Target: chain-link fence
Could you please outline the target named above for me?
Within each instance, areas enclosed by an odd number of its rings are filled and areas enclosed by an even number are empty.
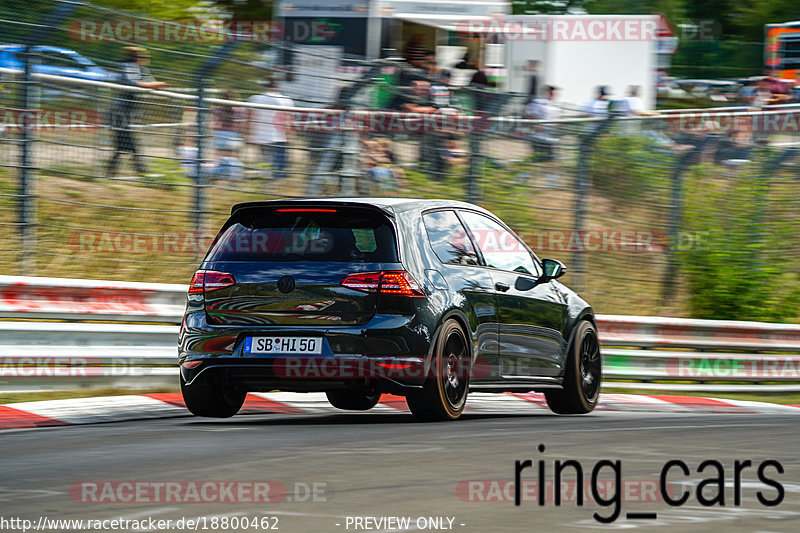
[[[16,274],[186,283],[234,203],[260,199],[341,196],[393,196],[450,198],[475,202],[495,212],[521,234],[539,256],[561,259],[570,269],[564,281],[581,291],[600,313],[693,315],[701,317],[797,320],[800,283],[797,238],[800,179],[798,155],[800,112],[793,106],[769,106],[760,110],[724,108],[636,115],[613,112],[613,104],[590,116],[564,110],[554,101],[539,101],[526,109],[521,98],[474,84],[456,87],[441,78],[394,62],[337,57],[338,63],[290,80],[283,65],[263,59],[292,49],[288,43],[188,43],[148,47],[151,65],[139,49],[125,49],[131,43],[69,41],[79,21],[121,16],[98,6],[47,1],[47,17],[36,23],[6,14],[3,24],[18,45],[0,49],[2,132],[0,136],[0,227],[3,271]],[[76,74],[50,56],[68,43],[91,61]],[[319,94],[334,94],[328,100],[290,94],[289,85],[319,83]]]

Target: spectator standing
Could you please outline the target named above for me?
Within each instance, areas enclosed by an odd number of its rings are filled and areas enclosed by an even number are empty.
[[[115,175],[120,155],[124,153],[130,153],[138,175],[146,174],[146,168],[138,149],[132,127],[135,121],[139,105],[139,94],[134,91],[122,91],[117,94],[111,107],[110,116],[110,125],[113,136],[113,146],[114,152],[107,165],[106,176],[111,177]],[[163,82],[155,81],[147,68],[150,58],[149,53],[143,48],[130,46],[123,48],[123,59],[118,83],[125,85],[157,90],[167,85]]]
[[[409,113],[434,113],[436,109],[431,99],[431,95],[430,82],[422,80],[413,80],[409,89],[397,92],[388,107],[393,110]]]
[[[658,113],[646,110],[643,100],[639,96],[639,86],[633,85],[629,87],[628,94],[620,103],[620,111],[629,117],[644,116],[656,116]],[[626,121],[625,130],[630,134],[636,134],[641,133],[641,121],[637,120]]]
[[[274,109],[250,108],[249,119],[250,130],[249,135],[250,142],[258,147],[263,161],[271,164],[273,179],[282,179],[287,176],[286,171],[288,165],[288,151],[289,145],[286,133],[287,125],[287,119],[286,112]],[[248,102],[278,107],[294,107],[294,101],[280,92],[274,80],[269,79],[264,82],[266,88],[265,92],[251,97]]]
[[[484,69],[483,64],[479,62],[473,65],[476,70],[471,79],[469,85],[473,90],[475,101],[475,106],[477,110],[492,113],[495,102],[494,94],[487,89],[495,87],[496,83],[490,81]]]
[[[530,118],[538,120],[558,120],[561,116],[561,108],[557,102],[557,98],[558,88],[551,86],[546,86],[544,96],[536,99],[527,106],[524,113],[526,118]],[[541,124],[535,126],[534,130],[531,136],[531,144],[534,151],[542,154],[541,161],[551,161],[554,157],[554,148],[558,141],[557,133],[558,129],[557,125],[553,124]]]
[[[609,92],[607,86],[598,86],[596,90],[596,96],[584,105],[584,112],[589,115],[599,118],[604,118],[608,116],[609,110],[609,98],[608,100]]]
[[[752,80],[746,80],[743,86],[740,90],[738,94],[738,99],[739,103],[747,105],[751,105],[756,95],[757,89],[757,83]]]
[[[656,116],[658,113],[646,110],[643,100],[639,96],[640,87],[632,85],[629,88],[628,96],[624,98],[621,108],[622,112],[629,116]]]
[[[752,107],[761,108],[776,102],[772,90],[772,86],[769,78],[763,78],[758,83],[756,91],[751,103]]]
[[[772,103],[786,103],[790,98],[790,91],[785,82],[778,78],[778,71],[771,71],[768,75],[766,79],[769,89],[772,94]]]

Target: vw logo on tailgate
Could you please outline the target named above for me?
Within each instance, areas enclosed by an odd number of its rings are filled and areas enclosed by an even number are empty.
[[[295,281],[293,277],[289,275],[285,275],[278,279],[277,283],[277,287],[280,292],[284,293],[288,293],[295,289]]]

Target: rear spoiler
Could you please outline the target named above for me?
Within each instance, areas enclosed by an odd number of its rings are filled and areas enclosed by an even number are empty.
[[[392,218],[395,218],[394,210],[389,206],[378,205],[369,203],[346,201],[316,200],[275,200],[271,201],[260,201],[239,203],[232,206],[231,211],[231,215],[235,215],[238,211],[248,209],[282,207],[322,207],[326,206],[335,207],[344,207],[370,209],[379,211]]]

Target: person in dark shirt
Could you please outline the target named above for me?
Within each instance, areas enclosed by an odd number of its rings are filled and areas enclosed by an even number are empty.
[[[408,113],[433,113],[436,109],[431,99],[430,90],[430,82],[422,80],[416,80],[411,83],[410,91],[406,91],[398,92],[390,103],[388,107],[392,110]]]
[[[494,102],[494,94],[487,89],[496,87],[496,83],[489,80],[485,72],[482,64],[478,63],[473,66],[477,69],[470,81],[469,86],[474,89],[473,92],[475,100],[475,106],[478,111],[487,111],[491,112]]]
[[[113,135],[114,152],[107,165],[106,176],[111,177],[115,175],[119,158],[122,153],[131,153],[137,173],[141,175],[146,172],[145,166],[137,149],[136,141],[132,128],[139,101],[139,94],[134,91],[126,91],[122,90],[117,95],[112,105],[110,113],[110,124]],[[149,54],[145,49],[138,47],[124,47],[123,52],[123,61],[121,65],[120,84],[151,89],[160,89],[167,85],[163,82],[155,81],[146,67],[149,62]]]

